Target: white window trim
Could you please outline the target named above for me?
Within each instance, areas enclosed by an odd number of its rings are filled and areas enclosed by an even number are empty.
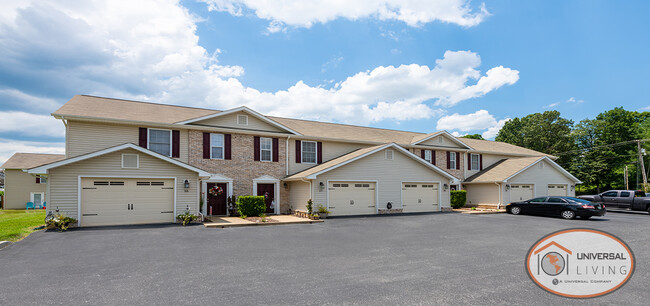
[[[170,147],[169,151],[170,153],[168,157],[172,157],[173,153],[172,151],[173,149],[173,131],[169,129],[148,128],[147,128],[147,149],[149,149],[150,141],[151,141],[150,132],[152,130],[165,131],[169,131],[169,139],[170,137],[169,143],[169,147]],[[157,153],[165,156],[167,156],[160,153],[156,152]]]
[[[426,161],[431,163],[432,161],[433,156],[432,151],[433,150],[425,150],[425,158],[424,158]]]
[[[450,169],[458,169],[457,164],[457,156],[456,152],[450,152],[449,157],[450,155]]]
[[[248,126],[249,120],[248,115],[244,115],[238,114],[237,117],[237,123],[236,121],[237,125],[239,125]],[[244,124],[240,123],[240,118],[243,117],[245,118],[245,122],[247,123]]]
[[[37,176],[39,179],[39,184],[47,184],[47,178],[46,176],[38,175]],[[43,179],[45,179],[45,182],[43,182]]]
[[[317,164],[318,160],[318,143],[315,141],[301,141],[301,162],[304,164]],[[304,160],[305,155],[304,146],[305,143],[314,143],[315,152],[314,153],[314,162],[308,162]]]
[[[122,168],[129,169],[135,169],[139,168],[139,154],[122,154],[122,158],[121,162]],[[124,162],[124,157],[127,155],[132,155],[136,156],[136,166],[134,167],[125,167]]]
[[[265,162],[272,162],[273,160],[273,139],[268,137],[260,137],[260,153],[259,151],[260,157],[260,161]],[[269,160],[265,160],[264,161],[262,152],[266,150],[264,148],[263,150],[262,143],[263,139],[268,139],[270,143],[270,150],[268,150],[270,154],[269,155]]]
[[[470,170],[480,170],[480,154],[470,154]],[[472,159],[475,155],[477,159],[477,166],[475,169],[473,166],[473,161]]]
[[[210,133],[210,159],[223,160],[225,160],[225,135],[220,133]],[[212,139],[212,135],[222,135],[223,140],[222,153],[222,158],[218,158],[213,156],[213,147],[220,147],[218,146],[213,145]]]

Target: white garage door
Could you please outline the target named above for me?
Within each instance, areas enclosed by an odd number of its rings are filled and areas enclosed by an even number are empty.
[[[426,212],[439,211],[438,195],[439,185],[436,183],[402,183],[402,200],[403,212]]]
[[[329,199],[329,210],[331,211],[331,215],[361,215],[376,214],[376,206],[375,202],[376,196],[376,184],[373,182],[330,182],[329,185],[328,195]]]
[[[82,180],[81,203],[81,226],[88,226],[115,225],[136,224],[163,223],[174,222],[174,179],[159,179],[85,178]]]
[[[512,184],[510,190],[510,201],[512,202],[528,200],[533,198],[534,196],[534,185],[514,184]]]
[[[548,196],[567,196],[567,187],[566,185],[556,184],[549,184],[548,187]]]

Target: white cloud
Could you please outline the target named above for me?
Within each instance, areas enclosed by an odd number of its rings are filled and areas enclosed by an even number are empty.
[[[443,112],[439,108],[457,104],[461,101],[481,96],[518,80],[518,71],[499,66],[489,69],[483,76],[479,68],[481,61],[479,55],[470,51],[447,51],[433,66],[413,64],[396,66],[381,66],[355,74],[330,86],[311,86],[300,81],[284,90],[265,92],[242,84],[238,78],[244,74],[244,67],[221,65],[218,60],[219,49],[211,54],[198,44],[199,38],[196,34],[196,18],[175,0],[141,0],[137,5],[124,1],[67,2],[55,1],[18,2],[13,6],[9,4],[3,9],[13,11],[0,13],[0,54],[0,70],[7,67],[35,75],[34,80],[49,88],[60,88],[62,92],[79,93],[221,109],[246,105],[265,114],[319,120],[346,122],[361,124],[384,120],[428,119]],[[471,25],[485,14],[468,12],[465,1],[447,1],[442,4],[425,2],[421,4],[382,4],[380,10],[373,4],[370,9],[349,1],[342,4],[325,5],[314,11],[330,11],[328,17],[318,17],[319,23],[339,16],[340,6],[350,7],[343,17],[376,15],[384,19],[397,19],[414,24],[436,20]],[[306,2],[287,2],[291,8],[287,13],[288,19],[271,18],[287,24],[301,24],[289,17],[294,13],[303,11]],[[216,1],[211,4],[235,14],[243,14],[241,2]],[[10,89],[8,93],[32,95],[28,90],[16,91]],[[268,9],[263,16],[276,14],[276,9]]]
[[[37,153],[60,154],[65,154],[65,143],[36,142],[26,141],[20,141],[4,139],[0,139],[0,165],[10,158],[11,156],[17,152]]]
[[[570,97],[566,102],[570,103],[574,103],[579,104],[584,102],[584,100],[580,100],[573,97]]]
[[[486,131],[482,133],[482,137],[485,139],[491,139],[495,138],[500,130],[504,125],[504,124],[512,119],[509,118],[505,118],[507,119],[499,120],[496,125],[491,127]]]
[[[56,119],[49,115],[40,115],[23,112],[0,112],[0,133],[12,133],[24,136],[39,137],[48,137],[61,138],[65,137],[65,128],[61,121]]]
[[[342,56],[336,56],[331,59],[323,64],[321,70],[321,72],[325,73],[328,69],[333,68],[337,68],[340,62],[344,60],[344,57]]]
[[[482,134],[482,137],[486,139],[492,139],[496,136],[498,132],[509,119],[509,118],[497,121],[487,110],[480,110],[473,113],[462,115],[457,113],[439,118],[436,129],[441,130],[456,130],[463,132],[485,130]],[[456,131],[452,131],[452,135],[457,136],[467,135],[467,133],[462,134]]]
[[[648,106],[640,108],[641,111],[650,111],[650,106]]]
[[[476,8],[472,8],[468,0],[443,0],[433,1],[411,0],[367,0],[345,1],[312,0],[290,1],[247,0],[201,0],[208,4],[208,9],[214,11],[227,12],[235,16],[243,16],[245,11],[252,11],[258,18],[270,21],[268,31],[272,33],[283,30],[287,26],[308,28],[317,23],[325,23],[340,18],[355,20],[367,18],[375,18],[379,20],[395,20],[403,22],[412,27],[418,27],[424,24],[436,21],[455,24],[466,27],[478,25],[490,14],[483,3]]]
[[[543,106],[543,108],[554,108],[560,104],[559,102],[555,103],[552,103],[548,105]]]

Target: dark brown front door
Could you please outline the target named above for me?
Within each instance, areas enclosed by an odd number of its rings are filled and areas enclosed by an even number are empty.
[[[207,183],[207,214],[218,215],[226,215],[227,207],[226,200],[227,194],[227,183]],[[216,196],[210,194],[209,190],[215,186],[221,187],[223,191],[220,195]]]
[[[275,187],[274,184],[258,184],[257,187],[257,195],[260,196],[265,196],[265,201],[267,209],[266,208],[266,213],[274,213],[274,208],[272,207],[272,203],[274,200],[274,191]]]

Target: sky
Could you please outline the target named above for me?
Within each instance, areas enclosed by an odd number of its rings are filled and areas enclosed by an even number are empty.
[[[618,106],[634,111],[650,110],[650,88],[645,77],[650,69],[648,54],[650,47],[650,1],[549,0],[529,1],[486,0],[482,1],[451,0],[431,1],[414,0],[300,1],[230,0],[94,0],[90,1],[60,0],[3,0],[0,4],[0,164],[16,152],[64,153],[64,125],[49,115],[75,95],[82,94],[224,110],[245,105],[263,114],[428,133],[444,129],[456,135],[476,134],[492,140],[507,120],[553,109],[576,122]]]

